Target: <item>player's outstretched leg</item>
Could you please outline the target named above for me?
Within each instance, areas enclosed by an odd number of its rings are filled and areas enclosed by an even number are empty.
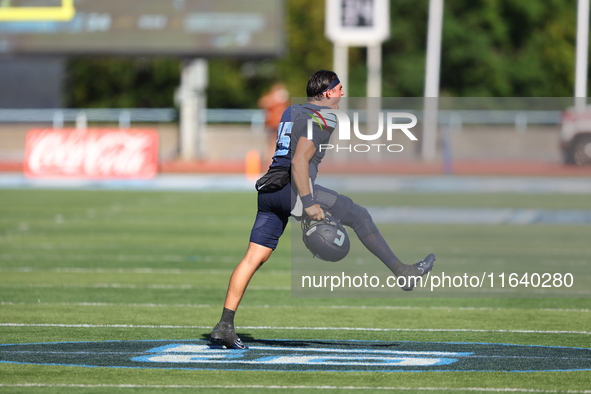
[[[410,265],[403,264],[392,251],[387,243],[376,228],[376,231],[368,235],[358,237],[360,241],[365,245],[367,249],[379,258],[391,271],[397,278],[397,282],[403,291],[411,291],[416,286],[417,278],[427,274],[432,269],[435,258],[434,254],[429,254],[425,259],[417,263]]]
[[[364,246],[384,263],[397,278],[403,290],[408,291],[412,290],[416,286],[417,278],[423,276],[432,269],[436,257],[432,254],[428,255],[424,260],[412,265],[403,264],[393,252],[379,231],[367,209],[355,203],[348,197],[339,194],[323,187],[316,185],[314,189],[316,201],[324,202],[324,207],[343,224],[352,228]]]
[[[417,280],[421,277],[425,275],[432,270],[435,259],[434,254],[429,254],[426,258],[419,262],[412,265],[404,266],[406,267],[402,272],[397,275],[397,280],[402,290],[407,291],[411,291],[416,286]],[[399,279],[402,277],[403,279]]]
[[[214,328],[209,336],[212,343],[224,345],[227,349],[237,349],[242,350],[249,349],[246,345],[242,343],[241,339],[236,335],[233,323],[234,311],[224,308],[222,318]]]

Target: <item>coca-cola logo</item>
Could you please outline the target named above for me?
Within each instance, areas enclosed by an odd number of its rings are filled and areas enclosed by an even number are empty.
[[[29,176],[42,177],[74,177],[97,178],[126,178],[137,177],[144,178],[153,177],[157,171],[157,153],[158,137],[156,132],[152,130],[139,130],[135,129],[125,130],[92,129],[87,130],[31,130],[27,136],[25,164],[25,171]]]

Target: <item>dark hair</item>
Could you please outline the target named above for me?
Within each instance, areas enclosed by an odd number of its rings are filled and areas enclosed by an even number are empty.
[[[307,86],[307,94],[308,100],[320,100],[323,95],[323,92],[328,88],[332,81],[337,78],[337,74],[332,71],[324,70],[319,70],[311,76],[309,80]]]

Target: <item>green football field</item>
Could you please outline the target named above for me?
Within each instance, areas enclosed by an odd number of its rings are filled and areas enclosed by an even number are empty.
[[[556,392],[591,393],[591,302],[589,298],[481,298],[413,298],[396,288],[390,298],[291,298],[291,244],[289,234],[253,279],[236,316],[237,334],[256,351],[274,355],[254,359],[238,351],[207,349],[207,336],[219,318],[230,273],[245,251],[255,212],[256,194],[244,192],[168,192],[164,191],[0,189],[0,393],[181,393],[188,392],[292,393],[368,392],[440,393],[457,392]],[[587,269],[591,252],[591,226],[560,224],[507,225],[449,224],[385,224],[379,226],[403,262],[414,263],[431,251],[437,255],[434,275],[448,264],[477,264],[494,267],[501,261],[558,269],[565,266]],[[392,196],[376,194],[352,196],[360,203],[373,206],[500,208],[591,211],[591,200],[586,194],[431,194],[403,193]],[[280,358],[292,363],[272,364]]]

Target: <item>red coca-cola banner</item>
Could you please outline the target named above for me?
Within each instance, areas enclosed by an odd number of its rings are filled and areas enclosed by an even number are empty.
[[[28,177],[61,178],[67,177],[92,179],[111,178],[151,178],[157,174],[158,160],[158,135],[156,131],[147,129],[89,129],[85,130],[65,129],[35,129],[28,132],[26,138],[24,172]]]

